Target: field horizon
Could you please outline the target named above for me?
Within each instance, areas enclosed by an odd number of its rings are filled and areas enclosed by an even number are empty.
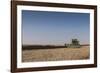
[[[28,50],[33,49],[45,49],[58,48],[68,48],[66,44],[66,46],[64,45],[22,45],[22,50],[26,50],[30,49]],[[80,44],[80,46],[89,46],[89,44]]]

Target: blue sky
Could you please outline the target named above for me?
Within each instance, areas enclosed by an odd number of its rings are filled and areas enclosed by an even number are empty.
[[[79,13],[59,12],[37,11],[23,10],[22,13],[22,44],[33,45],[31,44],[36,45],[64,45],[64,43],[70,43],[71,41],[71,39],[76,38],[80,41],[80,44],[89,44],[90,35],[89,31],[90,33],[90,14],[88,13]]]

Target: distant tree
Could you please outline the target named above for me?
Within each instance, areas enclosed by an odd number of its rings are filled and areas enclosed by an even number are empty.
[[[64,46],[66,47],[67,45],[65,42]]]
[[[72,44],[75,45],[79,45],[79,43],[78,39],[72,39]]]

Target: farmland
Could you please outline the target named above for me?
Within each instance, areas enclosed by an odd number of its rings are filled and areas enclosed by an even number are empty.
[[[39,49],[41,48],[37,49],[29,49],[31,50],[28,49],[22,50],[22,62],[31,62],[46,61],[53,61],[68,60],[80,60],[89,59],[89,57],[90,51],[89,46],[81,46],[81,48],[68,48],[62,47],[58,48],[54,48],[50,49],[52,48],[48,49],[50,48],[44,49]]]

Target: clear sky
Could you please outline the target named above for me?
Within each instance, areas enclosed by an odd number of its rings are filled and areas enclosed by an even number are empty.
[[[22,44],[33,45],[31,44],[36,45],[64,45],[66,43],[70,43],[71,41],[71,39],[76,38],[80,41],[80,44],[89,44],[90,38],[90,14],[88,13],[78,13],[72,12],[74,13],[68,12],[59,12],[43,11],[37,11],[23,10],[22,13]]]

